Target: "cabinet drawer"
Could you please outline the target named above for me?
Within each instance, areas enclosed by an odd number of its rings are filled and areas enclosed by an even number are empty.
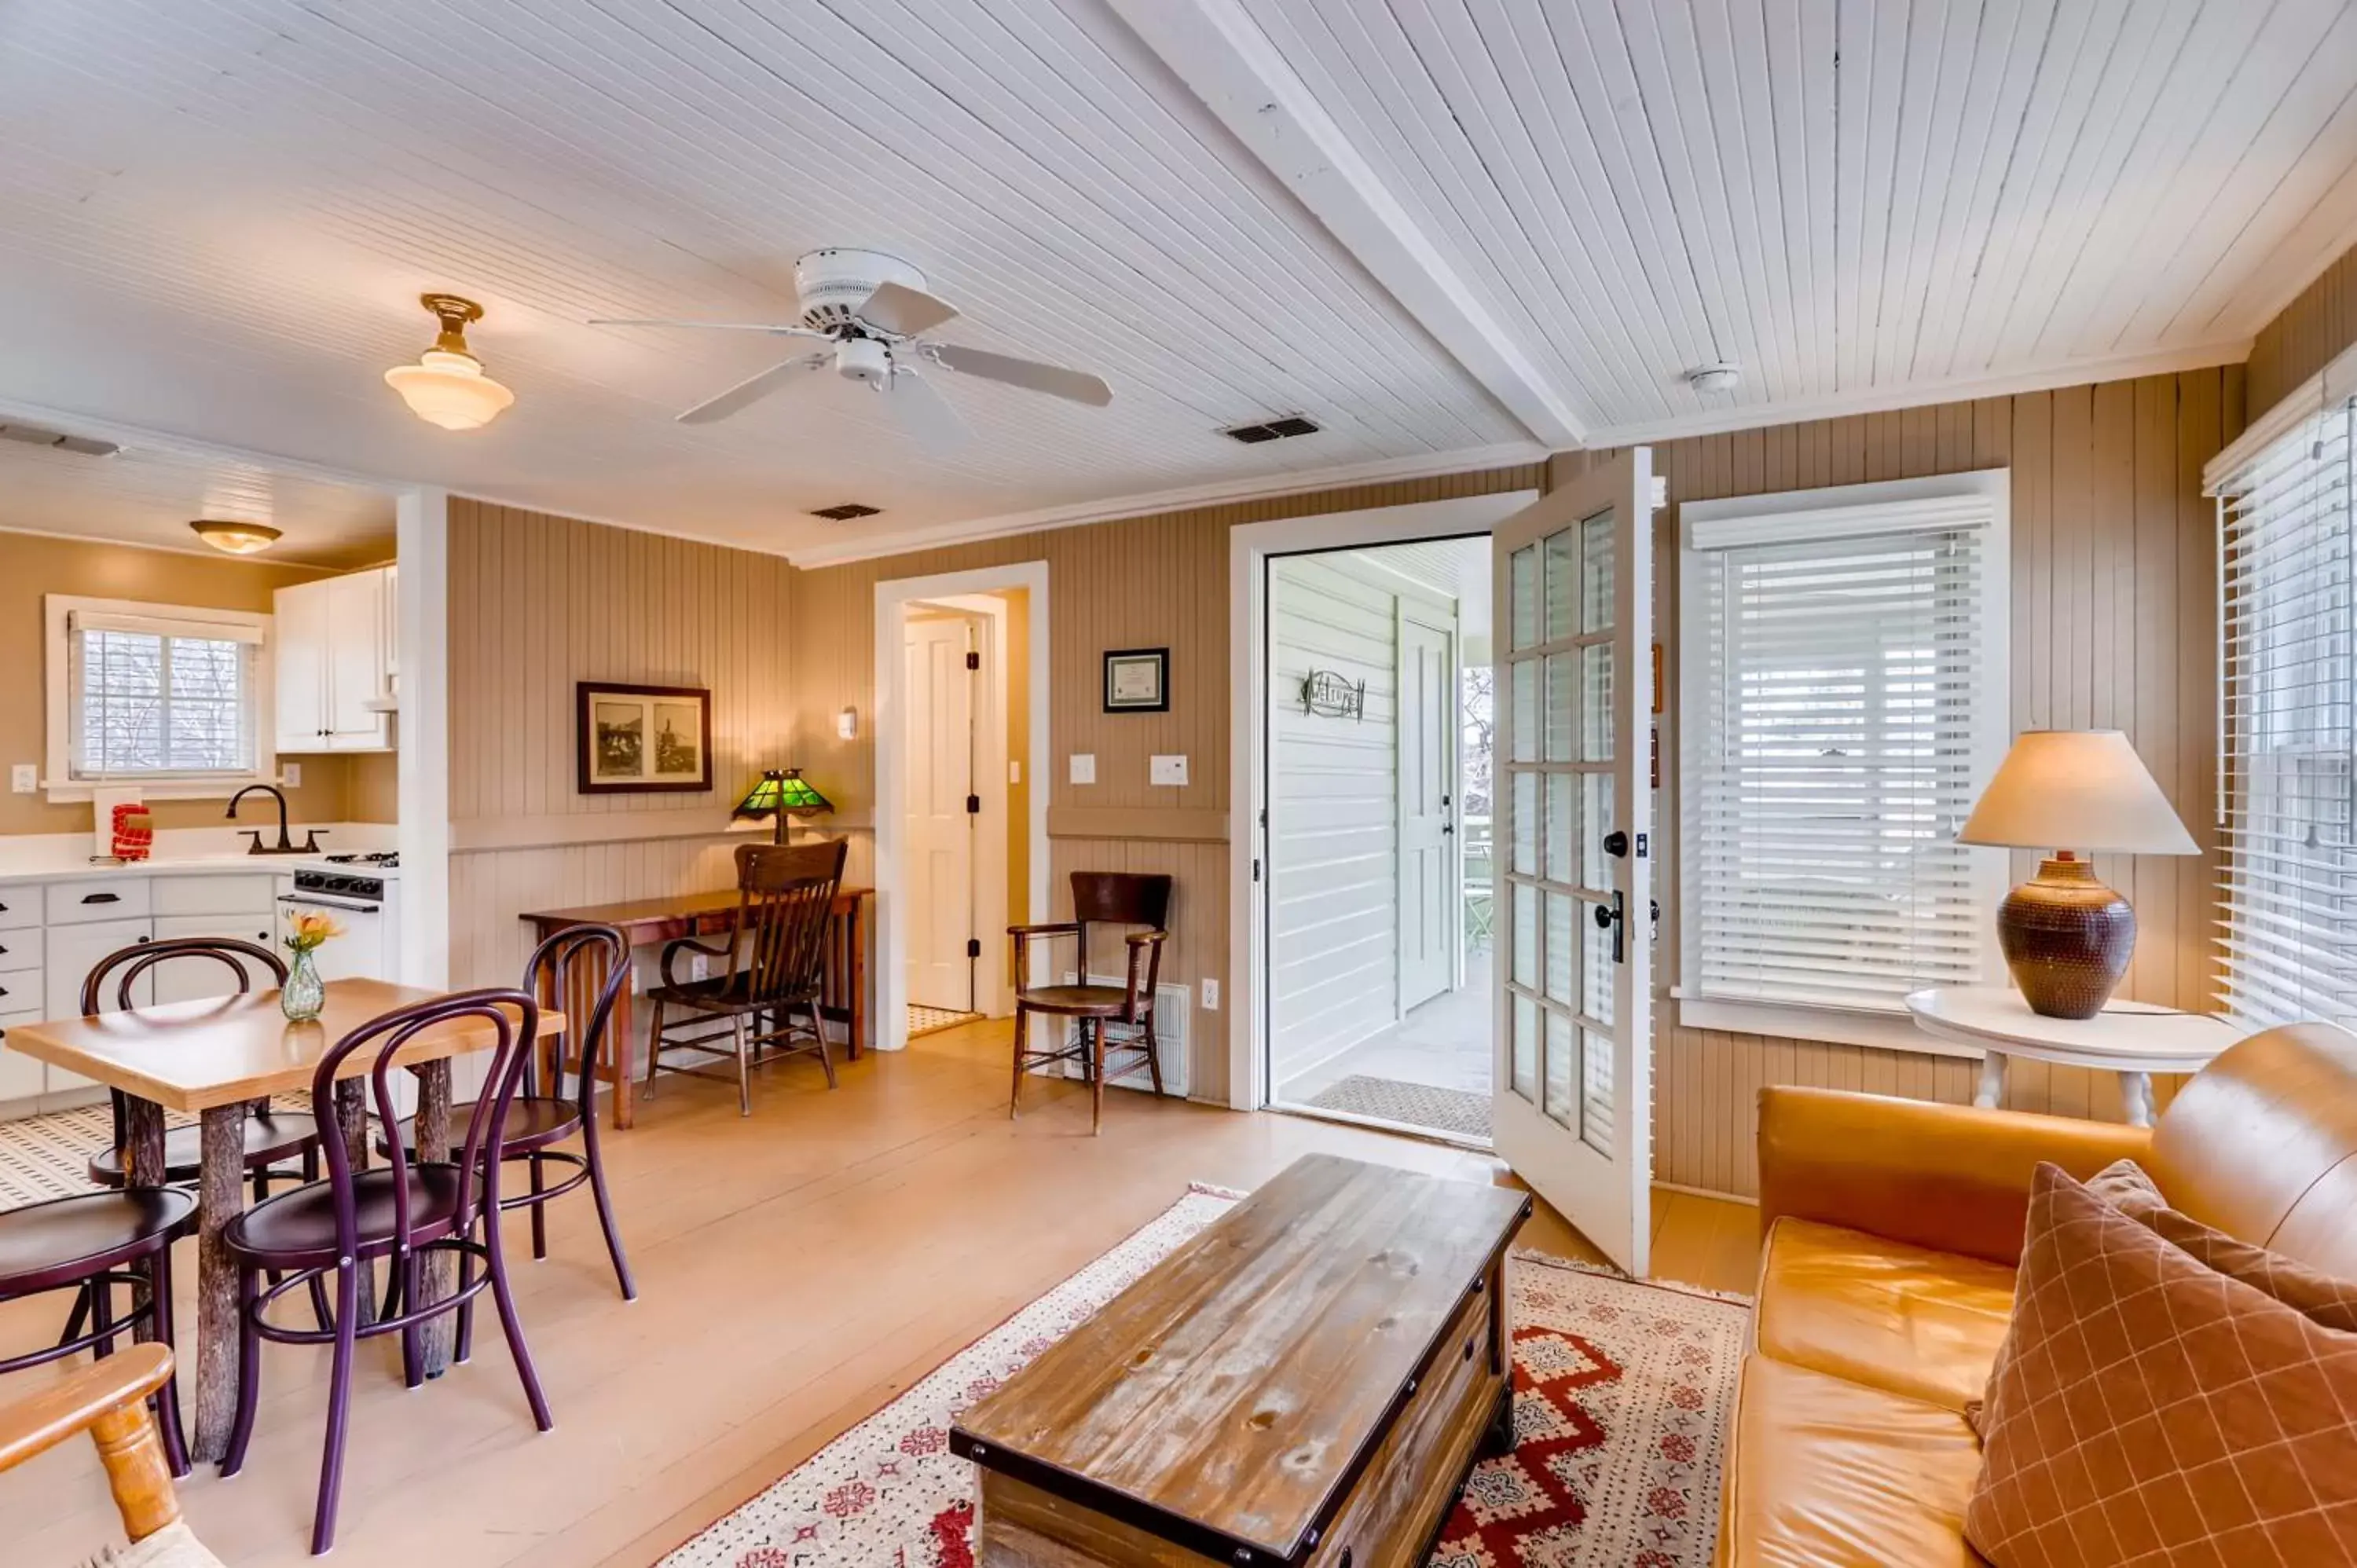
[[[43,922],[43,887],[37,884],[0,886],[0,929],[13,929],[40,926]]]
[[[38,1010],[26,1012],[0,1012],[0,1101],[33,1099],[45,1091],[45,1066],[40,1061],[8,1048],[5,1031],[16,1026],[38,1022],[40,1015]]]
[[[152,913],[157,917],[268,915],[274,911],[273,876],[267,873],[160,876],[152,880]]]
[[[27,1015],[23,1021],[36,1021],[48,1015],[45,1004],[46,986],[44,973],[40,971],[0,972],[0,1016],[22,1012]]]
[[[45,944],[43,931],[38,928],[0,929],[0,975],[42,969]]]
[[[50,926],[143,918],[150,913],[151,881],[145,876],[80,879],[48,885],[46,893],[46,923]]]

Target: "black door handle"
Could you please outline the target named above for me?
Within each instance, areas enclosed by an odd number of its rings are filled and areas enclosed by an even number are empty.
[[[1594,906],[1594,920],[1599,929],[1610,929],[1612,936],[1612,958],[1617,964],[1625,962],[1624,895],[1616,889],[1612,894],[1609,907],[1600,902]]]

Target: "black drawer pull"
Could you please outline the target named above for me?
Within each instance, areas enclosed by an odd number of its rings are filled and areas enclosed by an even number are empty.
[[[1462,1355],[1462,1360],[1469,1361],[1473,1359],[1477,1347],[1477,1339],[1469,1339],[1465,1345]]]
[[[84,906],[117,903],[121,901],[121,896],[114,893],[96,893],[83,896],[81,901]]]

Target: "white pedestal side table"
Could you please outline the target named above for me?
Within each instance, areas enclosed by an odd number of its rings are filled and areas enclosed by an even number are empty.
[[[2015,1057],[2119,1074],[2129,1124],[2149,1127],[2153,1113],[2150,1074],[2196,1072],[2243,1036],[2241,1030],[2222,1018],[2134,1002],[2114,1001],[2093,1018],[2076,1020],[2046,1017],[2032,1012],[2018,992],[2004,986],[1937,987],[1910,993],[1904,999],[1918,1028],[1939,1038],[1980,1048],[1985,1055],[1975,1105],[1992,1109],[2001,1103],[2007,1058]]]

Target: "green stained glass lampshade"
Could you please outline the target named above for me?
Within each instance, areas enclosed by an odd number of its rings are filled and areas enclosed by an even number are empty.
[[[737,806],[733,814],[739,818],[760,818],[779,814],[797,815],[832,811],[831,802],[802,777],[798,768],[766,771]]]

